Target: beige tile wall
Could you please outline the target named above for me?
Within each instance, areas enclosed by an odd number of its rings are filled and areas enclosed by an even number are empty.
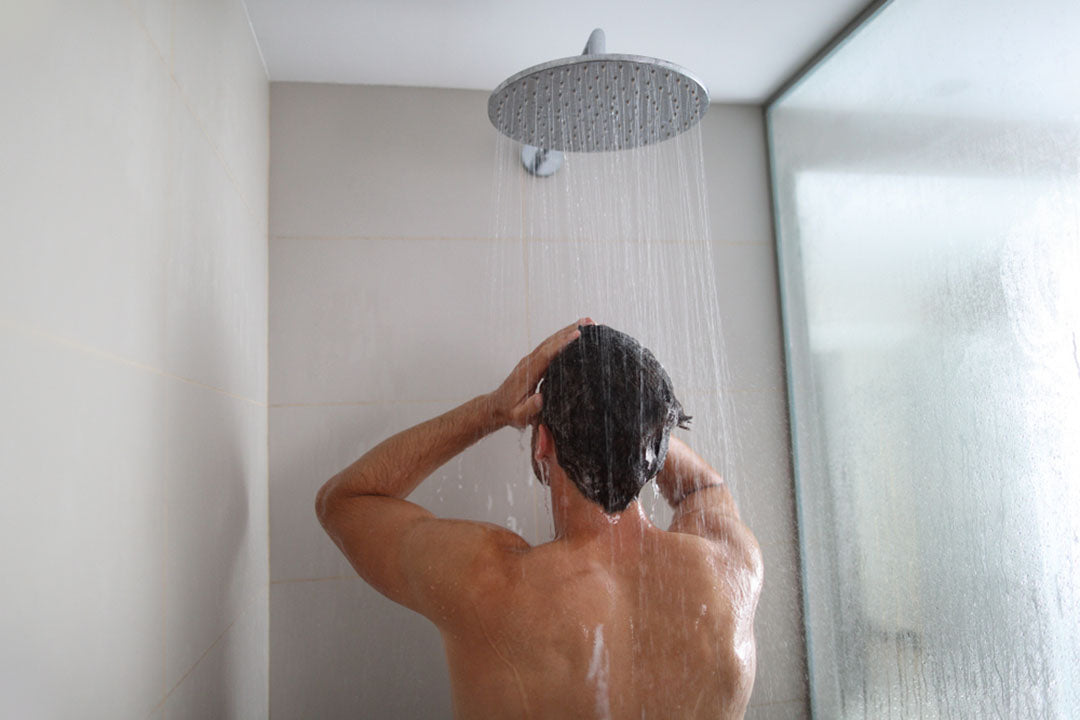
[[[0,11],[0,310],[0,558],[5,588],[0,604],[0,717],[261,717],[268,714],[267,279],[268,82],[241,0],[104,0],[95,3],[15,0]]]
[[[525,181],[517,188],[493,188],[498,142],[486,116],[486,92],[276,83],[271,88],[270,342],[271,708],[277,717],[450,717],[449,685],[438,634],[423,618],[393,605],[362,583],[318,527],[312,504],[320,484],[382,438],[495,386],[530,345],[578,310],[576,301],[558,299],[574,280],[539,276],[536,269],[555,254],[579,251],[561,242],[520,244],[531,207],[543,207]],[[702,131],[709,186],[713,268],[728,354],[737,440],[738,500],[765,553],[766,581],[757,627],[759,670],[748,718],[806,718],[805,675],[784,373],[762,117],[759,108],[716,105],[707,114]],[[531,479],[523,435],[506,429],[464,453],[424,483],[413,498],[440,514],[488,520],[516,529],[534,542],[546,539],[551,528],[543,491]],[[719,407],[691,393],[702,428],[718,421]],[[620,312],[617,300],[597,296],[588,312]],[[664,518],[662,503],[650,492],[643,503]]]

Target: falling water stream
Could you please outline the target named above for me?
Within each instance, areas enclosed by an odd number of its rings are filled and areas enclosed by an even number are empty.
[[[522,355],[560,327],[586,316],[637,338],[666,367],[685,412],[693,417],[690,430],[675,432],[722,473],[738,498],[740,449],[730,397],[732,386],[723,340],[724,309],[720,307],[711,237],[701,128],[700,123],[672,138],[662,140],[660,128],[644,126],[625,129],[634,148],[597,152],[566,152],[562,167],[546,178],[530,174],[522,165],[522,144],[498,134],[493,190],[496,210],[492,233],[500,245],[492,250],[489,278],[491,303],[518,296],[522,306],[506,308],[508,317],[525,317]],[[524,480],[508,492],[508,516],[492,518],[536,544],[553,539],[549,490],[531,477],[527,435],[522,434],[518,449]],[[605,639],[609,629],[602,624],[584,629],[593,654],[583,683],[596,691],[596,718],[611,717],[614,658]],[[653,483],[647,483],[640,497],[641,505],[655,525],[667,529],[673,514]],[[587,92],[596,79],[583,72],[566,92]],[[570,134],[567,122],[550,110],[540,121]],[[640,100],[633,91],[619,88],[615,106]],[[686,662],[682,658],[657,658],[657,662]],[[682,670],[686,678],[698,669],[687,667]],[[539,114],[550,106],[533,104]],[[638,134],[652,134],[644,145]],[[681,587],[663,589],[677,596]],[[519,294],[506,290],[520,283]],[[694,623],[690,616],[672,621]],[[557,102],[553,89],[548,102]],[[646,666],[632,672],[649,673]]]
[[[499,135],[496,157],[494,235],[517,249],[492,253],[491,299],[506,297],[505,284],[522,281],[521,297],[526,321],[527,350],[558,328],[585,315],[633,336],[654,353],[670,374],[677,396],[693,419],[691,431],[675,431],[722,473],[738,494],[738,440],[729,399],[731,384],[723,343],[723,315],[718,302],[715,261],[710,239],[707,195],[700,125],[661,143],[617,151],[566,154],[563,167],[547,178],[530,175],[521,164],[521,144]],[[512,522],[545,516],[546,489],[534,487],[530,497],[520,498]],[[671,519],[668,509],[650,482],[642,494],[643,506],[660,525]],[[547,527],[529,540],[542,542],[551,536]]]

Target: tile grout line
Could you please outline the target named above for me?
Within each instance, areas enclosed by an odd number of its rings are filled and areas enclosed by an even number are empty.
[[[169,505],[169,494],[166,488],[162,488],[162,576],[162,683],[161,720],[166,720],[167,712],[165,706],[169,693],[168,682],[168,624],[169,612],[168,589]],[[173,150],[178,136],[176,123],[173,117],[173,104],[170,98],[168,119],[167,146],[166,190],[170,199],[175,189],[176,154]],[[175,0],[169,0],[169,58],[166,62],[166,71],[171,76],[175,29]],[[164,297],[168,298],[169,273],[165,272],[163,286]],[[143,25],[144,32],[150,37],[150,31]],[[151,44],[157,47],[150,38]],[[168,446],[166,452],[168,458]]]
[[[759,708],[770,707],[780,705],[793,704],[798,703],[802,704],[807,702],[807,698],[794,698],[794,699],[770,701],[759,703],[750,703],[747,707],[748,710],[752,708]]]
[[[175,0],[169,0],[169,55],[166,65],[167,70],[171,76],[175,62]],[[147,34],[149,35],[148,29]]]
[[[255,30],[247,4],[245,0],[239,0],[245,15],[251,35],[253,41],[261,62],[268,85],[270,81],[270,75],[267,63]]]
[[[515,242],[521,238],[514,237],[484,236],[449,236],[427,235],[396,235],[390,234],[354,235],[284,234],[270,233],[273,240],[309,242],[327,241],[332,242],[390,241],[401,242],[415,241],[442,242]]]
[[[499,236],[481,236],[477,235],[461,236],[373,234],[332,234],[328,235],[312,234],[270,233],[272,240],[303,242],[359,242],[382,241],[407,242],[509,242],[526,241],[555,244],[584,244],[608,246],[644,244],[635,239],[619,238],[606,239],[553,237],[527,237],[523,229],[521,237]],[[709,246],[756,247],[771,248],[768,243],[753,241],[710,241]],[[665,241],[649,241],[649,246],[698,247],[695,242]]]
[[[0,317],[0,328],[6,328],[12,331],[37,337],[71,349],[166,378],[179,381],[221,394],[228,397],[246,402],[262,408],[266,403],[244,396],[183,376],[85,344],[39,328],[19,323]]]
[[[168,536],[168,493],[163,491],[162,500],[162,544],[161,553],[162,612],[161,635],[162,659],[162,696],[159,705],[162,709],[162,720],[164,720],[165,712],[163,707],[168,695],[168,651],[167,644],[168,622],[168,580],[167,576]]]
[[[269,409],[279,409],[313,407],[352,407],[398,405],[412,406],[423,405],[460,404],[469,400],[476,396],[465,398],[451,398],[404,400],[339,401],[288,403],[269,403]]]
[[[721,391],[721,395],[725,394],[732,395],[753,395],[766,394],[778,392],[783,393],[786,389],[781,385],[753,385],[749,386],[733,387]],[[699,393],[703,392],[708,393],[713,393],[713,388],[692,388],[688,394]]]
[[[151,717],[158,709],[162,709],[164,714],[164,707],[168,699],[185,681],[205,658],[218,644],[243,615],[247,610],[246,608],[239,612],[203,652],[199,657],[185,672],[181,677],[165,694],[159,704],[152,709],[150,715]]]
[[[266,234],[266,319],[265,323],[266,341],[266,385],[264,398],[266,402],[265,417],[266,445],[266,520],[267,524],[266,539],[266,567],[267,571],[266,602],[266,648],[265,669],[267,682],[266,693],[266,712],[269,719],[271,696],[270,686],[271,664],[270,639],[271,635],[270,597],[271,529],[270,498],[271,493],[270,412],[270,350],[271,260],[271,242],[269,230],[269,199],[270,189],[269,160],[271,152],[270,123],[270,101],[269,74],[267,69],[267,83],[266,142],[267,170],[265,190],[267,201]]]
[[[313,402],[285,403],[272,403],[268,404],[268,409],[298,408],[305,407],[341,407],[364,406],[373,406],[387,404],[380,401],[328,401],[326,402],[317,401]],[[421,404],[418,402],[412,404]]]
[[[148,717],[152,717],[157,710],[163,709],[167,700],[184,682],[204,659],[211,652],[246,613],[251,610],[250,603],[258,598],[257,592],[253,598],[249,598],[244,604],[243,608],[236,615],[184,673],[181,677],[172,687],[167,689],[162,699],[151,711]]]
[[[234,188],[251,219],[258,219],[255,212],[223,154],[211,137],[203,120],[194,109],[183,87],[177,78],[174,71],[175,63],[175,2],[170,2],[170,38],[169,57],[166,58],[130,2],[124,2],[125,5],[157,55],[165,64],[167,73],[178,91],[182,101],[194,120],[205,140],[213,151]],[[256,43],[257,50],[261,53]]]
[[[339,580],[362,579],[357,575],[339,575],[334,576],[307,578],[288,578],[272,580],[270,582],[271,586],[275,585],[290,584],[309,583]]]
[[[435,405],[466,402],[469,398],[425,398],[410,400],[393,399],[379,400],[295,402],[287,403],[268,403],[268,409],[278,409],[332,407],[357,407],[394,405],[398,406]],[[785,389],[777,384],[766,386],[751,386],[728,388],[725,393],[731,395],[761,395],[781,392]],[[701,393],[708,393],[713,390],[709,388],[692,388],[681,393],[690,396]]]
[[[182,101],[194,120],[205,140],[213,151],[234,188],[250,219],[257,220],[257,215],[229,164],[225,159],[223,153],[218,147],[215,141],[211,138],[204,122],[193,107],[191,102],[176,76],[170,70],[170,76],[178,90]]]

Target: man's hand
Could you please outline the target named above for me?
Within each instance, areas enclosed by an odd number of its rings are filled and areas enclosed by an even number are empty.
[[[558,331],[545,340],[531,353],[521,360],[500,387],[488,396],[492,413],[500,426],[511,425],[520,429],[531,423],[542,407],[541,393],[536,392],[537,386],[551,362],[566,345],[580,336],[579,326],[594,324],[590,318],[584,318]]]

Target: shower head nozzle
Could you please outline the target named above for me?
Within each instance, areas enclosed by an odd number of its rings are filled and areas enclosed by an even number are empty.
[[[574,152],[613,151],[657,143],[681,133],[696,124],[707,111],[709,97],[705,86],[686,69],[667,61],[642,56],[604,53],[604,35],[597,29],[590,37],[585,54],[548,62],[523,70],[501,83],[490,96],[488,106],[490,120],[498,130],[512,139],[544,149]]]

